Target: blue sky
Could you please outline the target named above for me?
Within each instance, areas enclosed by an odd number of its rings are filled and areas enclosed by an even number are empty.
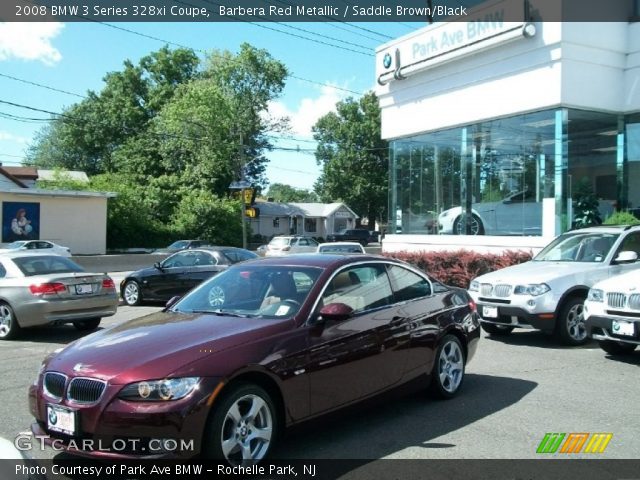
[[[113,25],[199,50],[223,49],[237,51],[241,42],[248,42],[260,48],[264,48],[287,66],[293,75],[325,85],[320,85],[289,77],[283,95],[270,107],[273,114],[290,116],[293,130],[291,136],[308,141],[278,140],[277,145],[288,148],[312,149],[310,126],[321,116],[331,110],[337,101],[355,95],[332,86],[363,93],[373,87],[375,66],[373,54],[376,46],[415,29],[420,24],[382,23],[351,24],[296,23],[289,25],[309,31],[303,32],[273,23],[262,25],[351,49],[365,51],[365,55],[309,41],[246,23],[117,23]],[[55,24],[51,23],[0,23],[0,100],[57,112],[81,99],[1,76],[7,75],[82,95],[88,90],[102,89],[102,79],[107,72],[120,70],[124,59],[130,59],[135,63],[143,56],[162,47],[164,43],[100,24],[90,23]],[[29,123],[6,118],[6,114],[24,117],[42,118],[48,115],[0,103],[0,161],[5,165],[19,165],[25,150],[42,123]],[[285,183],[302,188],[311,188],[318,176],[319,170],[312,153],[275,151],[269,154],[270,162],[267,172],[270,183]],[[362,46],[354,46],[307,33],[312,32]]]

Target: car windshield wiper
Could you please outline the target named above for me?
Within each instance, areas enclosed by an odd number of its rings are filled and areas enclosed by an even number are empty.
[[[208,314],[212,314],[220,316],[237,317],[244,317],[249,318],[254,317],[254,315],[248,314],[241,314],[233,312],[223,310],[219,309],[212,310],[200,309],[194,309],[185,313],[195,313]]]

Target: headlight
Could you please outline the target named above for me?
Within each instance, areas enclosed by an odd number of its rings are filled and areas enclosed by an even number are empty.
[[[475,280],[470,282],[469,291],[473,291],[475,292],[479,291],[480,283],[477,281]]]
[[[542,284],[538,284],[520,285],[516,286],[514,290],[514,294],[521,295],[525,295],[538,296],[546,293],[550,291],[550,287],[543,283]]]
[[[200,377],[185,377],[183,378],[178,378],[144,381],[130,384],[124,387],[119,394],[118,397],[125,400],[138,401],[165,401],[181,399],[190,394],[193,390],[197,389]]]
[[[595,289],[593,288],[589,290],[587,299],[590,301],[597,302],[603,302],[604,300],[604,294],[603,290],[599,289]]]

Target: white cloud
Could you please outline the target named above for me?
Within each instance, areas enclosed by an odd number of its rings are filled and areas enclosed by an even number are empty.
[[[316,123],[319,118],[328,113],[335,110],[336,103],[348,95],[344,92],[328,86],[324,86],[320,89],[319,96],[303,98],[295,110],[290,110],[281,102],[272,102],[269,106],[269,113],[274,117],[282,117],[286,116],[290,118],[291,129],[293,134],[297,136],[312,138],[311,128]]]
[[[8,132],[4,131],[0,131],[0,141],[4,141],[13,142],[20,144],[25,145],[28,143],[28,139],[24,137],[17,136]]]
[[[62,59],[61,53],[51,44],[51,40],[59,34],[64,25],[58,22],[42,23],[19,23],[0,23],[0,61],[11,59],[19,59],[33,61],[39,61],[50,66],[55,64]]]

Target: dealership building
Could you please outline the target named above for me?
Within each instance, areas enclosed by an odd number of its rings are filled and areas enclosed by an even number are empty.
[[[378,47],[376,55],[376,78],[382,118],[382,137],[390,141],[389,235],[385,239],[385,250],[470,248],[489,251],[517,248],[538,250],[553,237],[570,229],[578,202],[590,194],[595,195],[602,218],[619,209],[640,209],[640,22],[633,21],[638,2],[633,0],[608,3],[607,7],[620,9],[612,14],[629,21],[584,22],[544,20],[555,16],[543,9],[550,2],[489,1],[464,21],[438,22]]]

